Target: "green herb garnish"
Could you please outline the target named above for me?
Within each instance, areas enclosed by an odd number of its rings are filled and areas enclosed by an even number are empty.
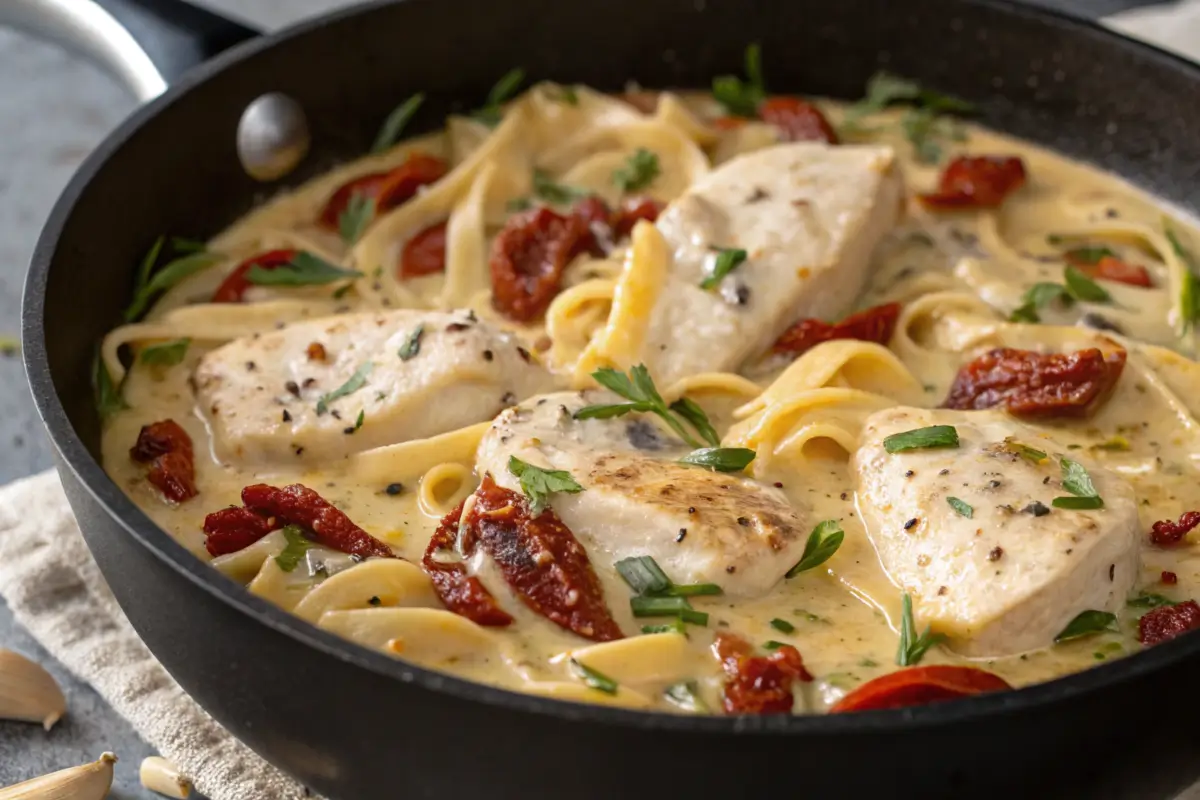
[[[1105,441],[1091,446],[1095,449],[1112,452],[1123,452],[1131,450],[1130,442],[1125,437],[1118,435],[1114,435]]]
[[[1177,335],[1182,336],[1191,331],[1200,319],[1200,288],[1196,274],[1197,266],[1190,250],[1186,248],[1172,227],[1172,221],[1164,215],[1162,222],[1164,233],[1176,257],[1182,262],[1183,272],[1177,310],[1179,319]]]
[[[927,626],[925,630],[920,636],[916,636],[911,597],[905,592],[902,596],[902,612],[900,638],[896,659],[896,663],[900,666],[912,666],[918,664],[930,648],[946,640],[946,635],[939,633],[932,633],[931,626]]]
[[[553,205],[568,205],[589,196],[591,193],[585,189],[557,183],[543,170],[535,169],[533,173],[532,184],[533,193],[542,200]]]
[[[849,108],[844,118],[843,127],[852,130],[858,128],[863,117],[879,112],[894,103],[907,102],[932,112],[968,114],[976,110],[974,104],[956,97],[925,88],[915,81],[897,76],[884,70],[874,74],[868,81],[864,98]]]
[[[610,368],[603,368],[592,373],[592,377],[602,386],[632,402],[613,404],[601,404],[586,406],[576,411],[573,415],[575,419],[608,419],[635,412],[647,412],[656,414],[688,445],[695,448],[703,447],[701,442],[691,435],[665,402],[658,392],[644,363],[633,366],[628,375]],[[688,408],[687,415],[680,414],[684,420],[691,421],[690,416],[704,414],[697,404]]]
[[[1132,608],[1139,608],[1150,609],[1162,606],[1172,606],[1177,604],[1177,601],[1172,600],[1160,594],[1143,592],[1137,596],[1128,600],[1126,605]]]
[[[689,423],[699,433],[703,440],[715,447],[719,445],[720,437],[710,422],[702,408],[696,403],[688,398],[684,397],[671,404],[669,409]]]
[[[739,472],[744,470],[754,459],[756,455],[755,451],[747,448],[734,448],[717,447],[697,449],[680,459],[679,463],[702,467],[719,472]]]
[[[617,694],[619,686],[617,682],[600,672],[586,666],[574,658],[570,658],[570,665],[571,671],[590,688],[612,695]]]
[[[902,117],[900,123],[903,133],[912,146],[917,160],[922,163],[931,164],[938,162],[942,157],[944,140],[963,141],[966,137],[965,131],[958,121],[949,117],[941,116],[931,107],[909,109]]]
[[[292,572],[304,557],[308,550],[314,547],[316,543],[306,537],[300,527],[296,525],[287,525],[280,530],[286,541],[286,546],[274,559],[277,565],[285,572]]]
[[[376,199],[356,191],[350,197],[345,208],[340,213],[338,219],[339,236],[346,245],[353,245],[361,237],[374,218],[376,207]]]
[[[642,626],[641,630],[643,634],[673,633],[678,633],[686,636],[686,623],[680,618],[677,617],[664,624]]]
[[[768,651],[773,651],[785,646],[785,643],[775,640],[768,640],[762,644],[762,648]]]
[[[948,425],[935,425],[894,434],[887,437],[882,441],[886,451],[891,454],[918,449],[947,448],[957,448],[959,444],[959,438],[955,427]]]
[[[688,681],[675,684],[667,688],[664,692],[664,699],[683,710],[695,713],[703,713],[708,710],[706,705],[700,697],[697,682],[693,681]]]
[[[1060,463],[1062,486],[1076,497],[1062,497],[1054,498],[1052,505],[1059,508],[1078,510],[1092,510],[1100,508],[1104,505],[1086,469],[1078,463],[1066,458],[1061,458]]]
[[[786,578],[791,578],[826,562],[840,547],[844,539],[844,532],[836,520],[825,520],[818,523],[810,533],[800,560],[786,573]]]
[[[520,68],[514,68],[501,77],[489,92],[483,107],[472,114],[476,120],[489,127],[496,127],[503,118],[503,112],[502,105],[512,97],[518,90],[525,77],[525,71]]]
[[[366,383],[366,379],[373,367],[373,363],[368,361],[358,368],[352,376],[343,384],[332,391],[319,397],[316,407],[316,413],[321,416],[327,412],[329,403],[360,390]]]
[[[1064,279],[1067,291],[1077,300],[1098,303],[1108,303],[1112,301],[1111,295],[1100,285],[1074,266],[1067,266],[1064,271]]]
[[[710,274],[700,283],[700,287],[706,291],[716,288],[723,278],[744,262],[747,258],[747,253],[744,249],[724,248],[717,248],[712,270]]]
[[[144,364],[158,366],[174,366],[180,364],[184,359],[191,342],[191,338],[181,338],[144,347],[139,354],[139,361]]]
[[[788,634],[794,633],[796,629],[794,625],[788,621],[780,618],[775,618],[769,621],[770,626],[779,631]]]
[[[1073,302],[1073,298],[1064,286],[1050,282],[1039,282],[1030,287],[1022,297],[1022,304],[1010,316],[1010,321],[1031,322],[1040,322],[1038,310],[1056,301],[1060,301],[1067,305]]]
[[[1103,632],[1116,632],[1114,625],[1116,617],[1113,613],[1095,610],[1085,610],[1072,619],[1067,625],[1054,639],[1055,643],[1060,643]]]
[[[204,242],[186,237],[181,237],[171,236],[170,243],[173,250],[178,253],[183,254],[202,252],[206,250],[207,246]]]
[[[1110,257],[1116,258],[1116,253],[1106,246],[1083,246],[1071,249],[1063,253],[1064,258],[1074,264],[1095,265],[1099,263],[1103,258]]]
[[[678,585],[671,581],[652,556],[639,556],[622,559],[614,564],[618,573],[635,592],[642,595],[687,597],[691,596],[718,595],[723,594],[720,586],[710,583]]]
[[[390,148],[398,139],[401,133],[415,115],[425,100],[425,94],[418,93],[411,96],[389,113],[381,127],[371,148],[371,153],[380,153]]]
[[[1094,510],[1103,508],[1104,504],[1100,497],[1077,497],[1063,496],[1052,499],[1052,503],[1053,507],[1070,510]]]
[[[407,361],[419,354],[422,339],[424,332],[424,324],[419,324],[408,336],[398,351],[398,355],[402,361]]]
[[[358,414],[354,425],[352,429],[356,431],[362,428],[365,421],[365,410],[360,410],[359,414]]]
[[[150,304],[157,296],[191,275],[209,267],[221,260],[220,255],[204,251],[202,243],[199,250],[192,249],[194,244],[190,240],[172,239],[172,248],[185,254],[166,263],[161,269],[151,272],[162,248],[163,237],[160,237],[144,259],[140,267],[133,299],[124,313],[125,322],[135,322],[143,315]],[[185,242],[183,249],[175,242]]]
[[[93,365],[93,385],[95,405],[102,420],[106,419],[116,412],[130,408],[123,397],[121,385],[114,384],[101,355],[98,347]]]
[[[744,56],[745,80],[730,75],[720,76],[713,80],[712,93],[715,100],[723,106],[729,114],[748,118],[757,116],[759,107],[766,96],[766,92],[761,63],[761,47],[757,42],[747,46]]]
[[[583,487],[566,471],[540,468],[521,460],[511,455],[507,466],[509,472],[519,479],[521,489],[529,501],[532,514],[537,516],[546,508],[549,495],[556,492],[575,493],[583,491]]]
[[[571,85],[562,85],[558,87],[557,101],[576,107],[579,103],[579,98],[575,87]]]
[[[694,609],[686,597],[676,596],[655,596],[639,595],[631,598],[630,603],[633,616],[640,618],[646,617],[677,616],[687,623],[702,626],[708,625],[708,614]]]
[[[1048,455],[1045,451],[1038,450],[1022,443],[1015,441],[1010,437],[1005,439],[1004,444],[1004,449],[1019,456],[1032,463],[1037,464],[1047,459]]]
[[[622,168],[615,170],[612,175],[613,183],[624,192],[638,191],[650,185],[660,174],[659,157],[654,153],[644,148],[638,148]]]
[[[256,264],[246,272],[245,277],[248,283],[257,285],[297,286],[329,284],[340,280],[361,277],[361,272],[340,267],[330,263],[306,251],[298,251],[290,262],[271,269],[266,269]]]
[[[973,507],[964,501],[956,497],[947,497],[947,501],[951,508],[960,515],[969,519],[973,517]]]

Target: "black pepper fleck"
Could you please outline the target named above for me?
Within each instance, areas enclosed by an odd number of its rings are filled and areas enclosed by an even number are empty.
[[[998,546],[996,546],[989,552],[987,557],[989,561],[993,562],[998,561],[1002,557],[1004,552],[1002,548]]]
[[[1050,513],[1050,508],[1039,501],[1034,500],[1030,503],[1020,510],[1024,513],[1029,513],[1036,517],[1044,516]]]
[[[291,422],[292,418],[288,410],[284,409],[282,412],[282,422]]]
[[[343,433],[348,435],[352,434],[356,431],[356,427],[352,426],[349,426],[343,429]]]
[[[914,476],[915,474],[914,470],[908,469],[904,474],[905,478],[910,478]]]
[[[471,327],[468,323],[455,322],[448,325],[445,330],[448,332],[460,332]]]
[[[677,542],[682,542],[685,538],[687,534],[687,528],[680,528],[678,533],[674,540]]]
[[[516,394],[510,391],[503,394],[500,401],[505,407],[515,404],[517,400]]]
[[[255,371],[257,367],[256,363],[253,361],[248,361],[244,364],[247,371]]]
[[[490,362],[494,359],[494,353],[490,349],[482,351],[482,356],[485,361]]]
[[[527,363],[531,363],[531,357],[529,352],[524,348],[518,345],[517,349],[518,355]]]
[[[695,514],[696,512],[696,508],[694,507],[690,507],[686,510],[688,514]]]
[[[368,604],[372,606],[380,606],[382,601],[378,596],[373,596],[368,600]]]
[[[848,498],[848,493],[846,492],[841,492],[839,497],[842,501],[846,501]]]
[[[735,297],[737,305],[743,306],[748,304],[751,295],[751,291],[749,287],[743,284],[739,284],[735,290]]]
[[[1114,580],[1115,570],[1115,564],[1110,564],[1109,573],[1108,571],[1110,583]]]
[[[904,530],[909,530],[918,524],[919,521],[918,518],[912,518],[904,522],[903,526]]]
[[[944,476],[949,474],[950,470],[947,468],[943,468],[943,469],[939,471],[939,475]]]
[[[782,482],[777,481],[773,484],[775,488],[779,488],[782,489],[784,485]]]
[[[298,384],[294,381],[287,381],[285,384],[285,390],[291,394],[296,397],[300,397],[300,388]]]
[[[390,496],[396,496],[402,493],[404,488],[402,483],[397,482],[387,485],[384,492]]]
[[[749,519],[745,517],[737,517],[737,523],[741,526],[746,527],[751,524]]]
[[[318,383],[315,378],[310,377],[305,379],[302,384],[302,388],[310,388]]]
[[[1002,485],[1001,481],[993,479],[988,481],[987,486],[989,488],[994,489],[998,488]]]
[[[732,574],[736,572],[736,565],[730,565],[725,568],[726,574]]]

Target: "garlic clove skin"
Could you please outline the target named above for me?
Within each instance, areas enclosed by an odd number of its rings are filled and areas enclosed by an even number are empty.
[[[39,664],[11,650],[0,649],[0,719],[40,722],[47,731],[65,714],[66,701],[55,679]]]
[[[175,765],[161,756],[152,756],[144,759],[141,763],[139,773],[140,782],[144,788],[162,795],[179,800],[184,800],[190,796],[192,789],[192,784],[190,779],[183,775]]]
[[[102,800],[107,796],[113,780],[113,765],[118,759],[111,753],[105,752],[96,761],[35,778],[0,790],[0,800]]]

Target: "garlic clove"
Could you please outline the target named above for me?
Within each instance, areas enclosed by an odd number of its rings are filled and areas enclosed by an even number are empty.
[[[118,759],[111,753],[105,752],[94,762],[63,770],[29,780],[0,790],[0,800],[103,800],[107,795],[113,779],[113,765]]]
[[[54,678],[40,665],[11,650],[0,649],[0,719],[40,722],[47,731],[62,717],[66,709],[66,701]]]
[[[183,775],[175,765],[163,757],[157,756],[144,758],[141,764],[139,773],[140,781],[143,787],[159,794],[179,800],[183,800],[191,795],[192,784],[189,778]]]

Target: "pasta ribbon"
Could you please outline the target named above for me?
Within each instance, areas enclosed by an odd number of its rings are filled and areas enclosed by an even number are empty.
[[[441,604],[433,590],[430,580],[420,568],[409,562],[396,559],[372,559],[334,574],[310,591],[293,609],[294,613],[303,619],[315,623],[327,611],[358,609],[377,607],[413,607],[440,608]]]

